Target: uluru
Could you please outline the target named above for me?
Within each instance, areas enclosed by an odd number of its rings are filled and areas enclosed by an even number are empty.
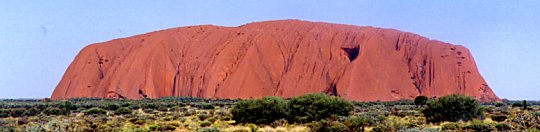
[[[216,99],[259,98],[265,96],[293,97],[309,93],[317,93],[321,92],[342,97],[356,101],[388,101],[414,98],[420,95],[431,97],[438,97],[451,94],[461,94],[472,96],[481,101],[495,101],[499,100],[479,72],[470,51],[465,47],[426,38],[416,34],[391,29],[296,20],[276,20],[250,23],[236,27],[228,27],[209,25],[203,25],[174,28],[93,44],[83,48],[70,65],[51,96],[52,99],[62,99],[87,97],[136,99],[181,96]]]

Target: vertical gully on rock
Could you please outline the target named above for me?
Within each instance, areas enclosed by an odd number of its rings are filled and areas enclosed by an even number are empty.
[[[97,49],[95,51],[98,58],[98,75],[100,80],[102,80],[104,77],[104,75],[103,71],[102,66],[104,62],[102,61],[104,61],[102,55],[101,57]]]
[[[178,74],[179,76],[179,71],[177,71],[173,78],[172,94],[172,96],[177,96],[176,93],[177,80]]]

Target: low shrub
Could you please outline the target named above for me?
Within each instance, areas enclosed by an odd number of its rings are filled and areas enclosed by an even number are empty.
[[[107,111],[103,109],[95,107],[84,111],[82,112],[86,115],[103,115],[107,113]]]
[[[22,114],[25,116],[34,116],[41,113],[41,111],[39,109],[35,108],[31,108],[27,110]]]
[[[210,128],[202,128],[197,130],[197,132],[220,132],[220,130],[218,128],[214,127]]]
[[[42,112],[46,115],[59,115],[63,114],[61,109],[57,108],[47,108]]]
[[[205,114],[198,114],[197,116],[199,120],[203,121],[208,118],[209,118],[209,115]]]
[[[481,122],[483,121],[474,120],[476,121],[469,122],[471,123],[467,125],[463,128],[466,130],[472,130],[478,132],[489,132],[494,131],[496,130],[495,126],[492,125],[492,124]]]
[[[144,103],[146,104],[142,104],[141,108],[146,109],[157,109],[159,106],[153,103]]]
[[[122,115],[131,114],[132,112],[133,111],[129,108],[127,107],[123,107],[118,109],[114,112],[116,116],[117,115]]]
[[[169,109],[165,106],[159,106],[158,109],[158,111],[167,112],[168,110]]]
[[[340,132],[349,131],[348,127],[346,126],[342,123],[335,121],[319,120],[321,121],[314,121],[308,124],[308,127],[312,130],[310,131],[317,132]]]
[[[462,124],[460,123],[452,122],[448,122],[450,123],[443,124],[441,128],[442,131],[457,131],[462,129]]]
[[[9,115],[10,111],[5,109],[0,109],[0,118],[4,118],[9,117]]]
[[[148,129],[152,131],[158,131],[160,127],[160,126],[156,124],[150,124],[152,125],[148,125]]]
[[[495,107],[501,107],[506,106],[504,103],[498,102],[495,104]]]
[[[508,116],[501,114],[493,114],[495,115],[491,115],[492,120],[494,121],[501,122],[505,121],[508,117]]]
[[[215,106],[209,103],[197,103],[194,105],[193,106],[200,109],[214,109],[215,107]]]
[[[10,113],[8,114],[12,117],[19,117],[23,116],[23,113],[27,110],[23,108],[17,108],[15,109],[11,109]]]
[[[537,112],[532,112],[531,115],[533,118],[539,118],[540,120],[540,111],[535,111]]]
[[[213,123],[214,122],[217,120],[217,117],[211,117],[207,119],[208,121]]]
[[[497,123],[496,122],[495,127],[497,130],[498,131],[510,131],[512,130],[512,126],[508,124],[504,123]]]
[[[350,118],[345,121],[345,125],[352,131],[359,131],[363,132],[365,127],[369,125],[369,119],[365,117],[361,116],[355,116]]]
[[[383,123],[375,125],[373,129],[374,132],[380,132],[397,131],[412,128],[417,127],[416,125],[409,123],[405,123],[394,120],[388,120]]]
[[[182,117],[181,116],[178,120],[183,123],[184,122],[187,120],[186,118]]]
[[[146,113],[151,114],[155,112],[153,111],[155,110],[151,109],[146,108],[148,109],[143,109],[143,112]]]
[[[225,121],[229,121],[233,119],[232,118],[231,116],[223,116],[222,115],[221,120]]]
[[[200,126],[203,127],[207,127],[211,125],[212,123],[208,121],[204,121],[200,123]]]
[[[128,120],[130,121],[130,122],[134,124],[141,125],[146,123],[145,119],[139,118],[133,118]]]
[[[113,111],[114,111],[120,108],[120,105],[119,105],[115,103],[110,103],[108,104],[107,105],[107,109]]]
[[[523,103],[519,102],[514,102],[516,103],[512,103],[512,107],[523,107]]]
[[[181,125],[177,123],[160,123],[159,126],[159,130],[164,131],[172,131],[177,130],[175,129]]]
[[[191,109],[187,111],[183,114],[186,116],[191,116],[196,114],[196,111],[195,110],[191,110]]]
[[[20,118],[17,120],[17,124],[19,125],[23,125],[29,123],[29,121],[28,117],[22,117],[24,118]]]
[[[256,124],[248,123],[243,125],[247,126],[249,129],[250,130],[252,131],[250,132],[255,132],[259,130],[259,128]]]

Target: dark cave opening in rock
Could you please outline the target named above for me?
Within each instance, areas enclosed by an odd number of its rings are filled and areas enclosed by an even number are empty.
[[[348,58],[350,61],[351,62],[357,58],[359,54],[360,51],[359,46],[356,46],[352,48],[342,48],[342,50],[346,52],[348,56]]]

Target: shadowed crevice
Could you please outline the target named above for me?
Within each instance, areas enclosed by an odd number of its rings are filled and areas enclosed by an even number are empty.
[[[349,60],[350,60],[350,62],[354,61],[358,56],[360,51],[359,46],[355,46],[357,47],[349,48],[342,48],[342,50],[346,52],[347,55]]]

